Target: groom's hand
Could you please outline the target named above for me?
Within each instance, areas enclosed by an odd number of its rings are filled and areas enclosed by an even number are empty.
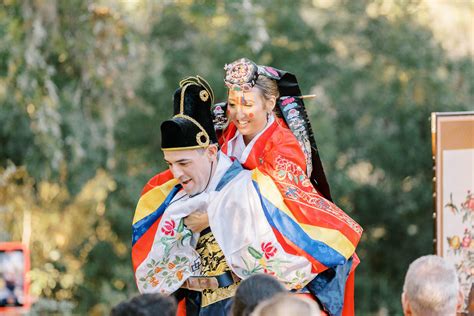
[[[199,233],[208,227],[209,227],[209,220],[207,212],[203,211],[196,211],[184,218],[184,224],[194,233]]]

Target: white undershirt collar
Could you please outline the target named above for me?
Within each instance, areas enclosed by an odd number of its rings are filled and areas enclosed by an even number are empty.
[[[257,134],[246,146],[243,139],[243,135],[236,128],[236,132],[233,138],[229,140],[228,145],[228,150],[227,154],[230,158],[232,156],[236,158],[240,163],[244,164],[248,157],[253,147],[257,140],[272,124],[275,120],[274,116],[270,115],[269,119],[264,129]]]

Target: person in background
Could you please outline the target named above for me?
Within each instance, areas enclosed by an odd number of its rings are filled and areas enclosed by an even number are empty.
[[[260,302],[270,298],[279,293],[287,292],[286,288],[277,280],[273,277],[267,274],[255,274],[241,282],[237,289],[235,296],[233,300],[232,311],[232,316],[248,316]]]
[[[111,311],[110,316],[152,316],[156,315],[167,316],[176,316],[177,306],[175,299],[173,297],[169,297],[159,294],[142,294],[122,302],[115,306]]]
[[[294,294],[287,293],[285,294],[280,294],[273,297],[260,303],[250,315],[253,316],[285,316],[290,315],[303,316],[320,316],[321,312],[319,306],[312,300],[306,297],[299,296]]]
[[[405,316],[453,316],[462,308],[463,300],[463,294],[460,288],[457,274],[454,266],[441,257],[434,255],[427,255],[419,258],[411,263],[406,274],[401,298],[403,310]]]

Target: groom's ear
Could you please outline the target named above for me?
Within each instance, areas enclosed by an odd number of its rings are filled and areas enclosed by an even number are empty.
[[[207,147],[206,152],[207,155],[210,160],[211,161],[212,161],[217,158],[218,149],[217,145],[213,144],[212,144]]]

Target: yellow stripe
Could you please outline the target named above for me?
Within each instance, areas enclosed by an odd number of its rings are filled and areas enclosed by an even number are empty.
[[[308,225],[306,224],[298,223],[303,229],[313,240],[317,240],[322,242],[329,246],[337,251],[347,259],[353,255],[355,248],[351,242],[342,234],[337,230],[326,228]]]
[[[301,223],[297,221],[284,202],[282,195],[273,181],[270,177],[260,172],[257,168],[252,171],[252,179],[258,183],[260,192],[264,197],[285,214],[288,216],[302,228],[307,235],[314,240],[322,242],[334,249],[346,258],[348,258],[354,253],[355,248],[348,238],[339,231],[334,229],[319,227]]]
[[[135,212],[133,220],[133,225],[137,222],[150,214],[155,211],[158,206],[162,204],[171,190],[178,182],[175,178],[165,183],[150,190],[141,197],[138,202]]]

